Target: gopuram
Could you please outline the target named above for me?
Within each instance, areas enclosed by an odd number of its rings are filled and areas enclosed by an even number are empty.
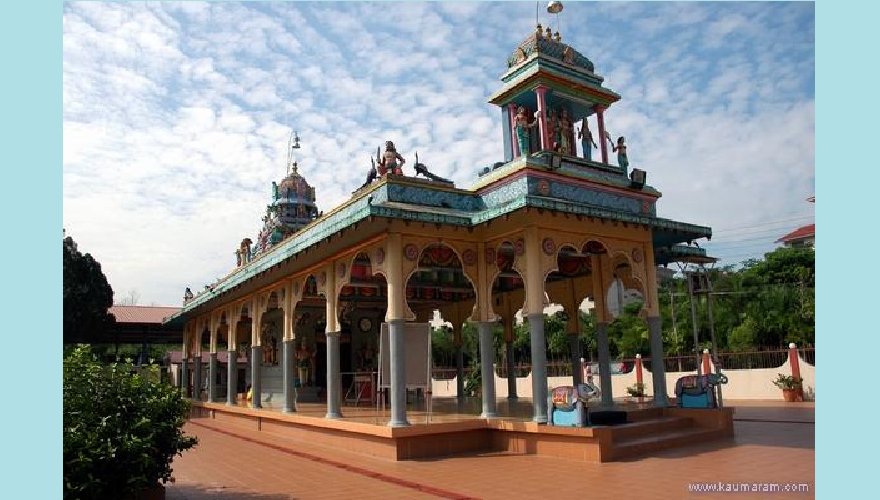
[[[325,401],[327,420],[343,419],[341,373],[375,370],[382,323],[387,325],[390,358],[389,427],[408,427],[405,333],[408,324],[430,322],[436,310],[453,325],[456,346],[461,346],[462,324],[473,321],[478,330],[482,379],[493,381],[493,326],[502,323],[507,351],[511,353],[517,310],[528,324],[531,347],[533,423],[547,422],[548,393],[543,309],[551,303],[562,305],[569,314],[573,384],[581,381],[577,307],[588,297],[595,304],[599,366],[609,366],[608,323],[614,318],[608,304],[608,289],[618,280],[641,292],[653,359],[663,359],[656,267],[682,256],[703,257],[706,251],[689,243],[712,236],[710,228],[658,217],[656,204],[662,193],[646,184],[646,173],[636,161],[630,169],[624,137],[612,137],[605,128],[612,106],[621,97],[606,86],[590,60],[541,24],[511,52],[498,90],[488,100],[500,109],[504,159],[480,171],[473,185],[466,189],[429,172],[430,165],[408,160],[405,145],[377,136],[380,147],[361,187],[343,204],[319,214],[315,202],[315,191],[298,172],[296,163],[288,157],[288,176],[274,185],[263,228],[253,243],[245,238],[237,252],[237,266],[229,275],[186,301],[175,321],[184,322],[184,373],[191,369],[201,381],[201,352],[210,352],[207,402],[239,406],[234,382],[228,384],[225,396],[215,392],[218,349],[249,354],[249,380],[254,394],[249,407],[260,408],[271,399],[285,413],[296,413],[297,401]],[[669,405],[662,362],[652,368],[653,406],[663,408]],[[498,418],[494,383],[483,383],[481,418]],[[601,387],[611,388],[611,371],[600,368]],[[602,403],[610,405],[614,396],[610,389],[601,392]],[[458,363],[458,395],[462,395],[462,366]],[[509,393],[516,394],[515,380],[508,378]],[[609,150],[617,153],[616,164],[609,162]]]

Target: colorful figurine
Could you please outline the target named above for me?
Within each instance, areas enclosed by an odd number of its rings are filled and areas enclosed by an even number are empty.
[[[386,141],[386,151],[378,158],[379,171],[379,175],[383,177],[386,173],[390,172],[396,175],[403,175],[402,166],[405,160],[396,150],[392,141]]]
[[[584,158],[588,160],[592,161],[592,147],[598,147],[594,140],[591,132],[588,126],[587,118],[585,117],[582,123],[582,127],[578,131],[578,137],[581,141]]]
[[[612,142],[612,151],[618,153],[618,165],[624,169],[624,173],[627,174],[628,164],[629,166],[627,155],[627,147],[624,142],[625,140],[623,136],[618,138],[616,147]]]
[[[568,115],[567,109],[562,109],[559,117],[556,123],[557,151],[563,154],[572,154],[572,149],[570,139],[570,135],[572,128],[572,123]]]
[[[521,157],[529,154],[529,134],[528,129],[534,127],[538,124],[536,119],[529,123],[525,108],[522,106],[518,106],[514,122],[516,134]]]

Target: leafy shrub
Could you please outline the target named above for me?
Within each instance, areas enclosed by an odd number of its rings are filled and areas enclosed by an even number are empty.
[[[90,499],[123,498],[159,483],[171,480],[171,462],[175,456],[196,445],[197,438],[183,435],[182,428],[189,410],[189,404],[174,387],[159,381],[159,368],[153,365],[141,376],[130,363],[103,364],[97,361],[89,345],[79,345],[64,359],[63,382],[63,428],[64,498],[86,498]]]
[[[627,388],[626,390],[629,395],[633,397],[645,397],[645,384],[640,382],[636,382],[633,386]]]

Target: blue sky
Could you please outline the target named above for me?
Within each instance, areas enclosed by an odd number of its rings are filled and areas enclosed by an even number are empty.
[[[414,153],[437,174],[454,180],[459,187],[470,187],[481,167],[503,159],[500,112],[485,100],[499,85],[509,54],[535,27],[535,5],[530,2],[456,3],[327,2],[305,3],[118,3],[68,2],[63,9],[63,222],[68,234],[99,260],[119,300],[134,290],[141,304],[179,305],[185,286],[196,290],[233,270],[238,241],[258,232],[272,182],[284,177],[287,137],[295,129],[304,142],[299,154],[300,171],[317,191],[319,209],[327,211],[345,200],[363,181],[371,154],[386,140],[393,140],[411,165]],[[813,3],[623,3],[566,2],[558,21],[562,38],[592,60],[606,85],[623,97],[606,112],[606,126],[613,135],[626,135],[631,165],[648,171],[648,182],[664,194],[658,204],[659,216],[712,226],[716,235],[705,246],[725,264],[763,255],[785,233],[813,221],[814,205],[804,200],[815,193],[814,152],[815,23]],[[556,29],[558,19],[545,13],[543,2],[539,21]]]

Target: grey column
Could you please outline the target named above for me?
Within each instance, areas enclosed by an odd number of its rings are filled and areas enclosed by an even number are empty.
[[[182,393],[186,398],[188,394],[189,384],[188,361],[186,358],[182,358],[181,363],[181,371],[180,376]]]
[[[571,359],[572,377],[574,387],[584,382],[582,373],[580,360],[582,356],[579,336],[575,334],[569,334],[569,338]]]
[[[333,419],[337,419],[342,417],[340,406],[341,399],[340,364],[339,340],[340,332],[326,332],[326,345],[327,351],[326,355],[327,375],[327,412],[324,418]]]
[[[514,358],[514,353],[513,342],[505,342],[506,350],[507,377],[508,391],[508,400],[516,400],[518,399],[516,383],[516,378]]]
[[[236,405],[237,375],[237,351],[228,350],[227,371],[227,405],[232,406]]]
[[[211,352],[210,355],[208,369],[207,392],[208,390],[207,400],[212,403],[217,401],[216,392],[216,383],[218,372],[217,352]]]
[[[494,357],[494,347],[492,331],[493,322],[478,322],[479,346],[481,365],[482,405],[482,418],[492,418],[497,417],[497,406],[495,394],[495,381],[493,365]]]
[[[194,355],[193,364],[193,400],[200,401],[201,384],[202,374],[202,369],[201,354]]]
[[[390,391],[391,419],[388,426],[393,427],[401,427],[411,425],[407,420],[406,411],[405,344],[404,331],[405,319],[400,319],[388,320],[390,352]]]
[[[456,348],[456,364],[457,398],[462,399],[464,396],[464,354],[462,345],[458,345]]]
[[[533,421],[539,423],[547,423],[547,399],[548,395],[547,380],[546,351],[546,345],[544,327],[544,315],[540,313],[528,315],[530,335],[532,366],[531,377],[532,375],[532,384],[533,404],[534,412]]]
[[[295,340],[287,340],[283,342],[282,360],[283,380],[283,407],[282,411],[286,413],[295,412],[295,404],[296,390],[293,381],[294,376],[293,371],[295,369],[294,356]]]
[[[261,373],[260,366],[262,358],[262,346],[252,346],[251,355],[251,377],[252,395],[251,407],[256,409],[261,407]]]
[[[610,358],[608,334],[608,322],[598,322],[596,326],[599,369],[600,373],[601,395],[602,406],[613,406],[613,398],[610,368]]]
[[[658,407],[665,407],[669,405],[666,387],[666,382],[664,358],[661,325],[661,318],[658,316],[649,316],[647,319],[650,341],[651,355],[651,366],[653,386],[654,401],[654,405]]]

